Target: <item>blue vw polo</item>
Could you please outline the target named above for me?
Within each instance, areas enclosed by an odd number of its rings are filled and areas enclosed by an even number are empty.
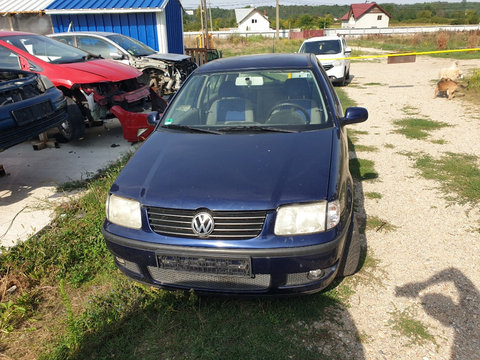
[[[283,294],[315,292],[325,288],[335,277],[353,274],[359,265],[360,243],[354,224],[353,201],[353,181],[349,172],[347,139],[345,125],[365,121],[368,116],[366,108],[349,107],[344,114],[334,89],[317,59],[312,54],[269,54],[220,59],[200,67],[186,81],[159,120],[151,119],[157,123],[156,130],[137,151],[121,172],[110,190],[107,202],[107,216],[103,226],[103,234],[118,267],[128,276],[140,282],[169,289],[180,289],[233,294]]]

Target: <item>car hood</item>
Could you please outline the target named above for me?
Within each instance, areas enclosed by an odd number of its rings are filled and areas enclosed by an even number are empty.
[[[329,64],[333,62],[334,60],[338,59],[342,59],[347,56],[340,53],[338,54],[326,54],[316,55],[317,59],[323,64],[325,63]]]
[[[93,60],[82,62],[60,64],[54,65],[63,68],[68,75],[68,79],[73,83],[89,83],[109,81],[115,82],[138,77],[142,74],[141,71],[129,66],[111,60],[101,59]]]
[[[151,59],[169,61],[176,62],[180,62],[186,59],[190,59],[191,57],[187,55],[180,54],[164,53],[157,53],[146,56],[146,57]]]
[[[296,133],[231,134],[224,135],[194,134],[162,131],[153,133],[137,152],[118,177],[111,190],[119,195],[138,199],[143,205],[170,208],[189,209],[208,208],[212,210],[263,210],[274,209],[283,204],[327,199],[332,148],[333,128],[316,131]]]

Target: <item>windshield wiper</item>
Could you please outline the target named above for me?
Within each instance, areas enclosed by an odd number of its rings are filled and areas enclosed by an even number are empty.
[[[161,128],[178,130],[190,132],[199,132],[220,135],[223,133],[221,132],[209,129],[200,128],[183,125],[174,124],[170,124],[168,125],[162,125],[160,126]]]
[[[274,132],[291,133],[295,133],[299,131],[297,130],[293,130],[289,129],[281,128],[266,126],[235,126],[227,127],[229,126],[225,127],[224,127],[217,129],[218,131],[227,132],[240,132],[244,131],[249,132],[247,131],[268,132]]]

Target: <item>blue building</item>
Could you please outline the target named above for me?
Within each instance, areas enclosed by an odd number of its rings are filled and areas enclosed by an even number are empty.
[[[163,53],[184,53],[183,34],[183,8],[179,0],[55,0],[45,7],[45,13],[51,17],[54,32],[81,31],[103,31],[120,33],[138,40]]]

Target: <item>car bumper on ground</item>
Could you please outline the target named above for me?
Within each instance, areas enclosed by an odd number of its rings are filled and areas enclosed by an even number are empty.
[[[119,106],[120,105],[116,105],[110,108],[110,112],[116,117],[117,117],[121,124],[124,138],[130,142],[144,141],[152,132],[154,130],[154,126],[148,124],[147,119],[149,113],[137,113],[128,111]]]
[[[346,230],[333,240],[327,243],[311,246],[264,249],[233,249],[177,246],[134,240],[116,235],[108,231],[109,223],[105,222],[102,230],[109,250],[113,253],[116,265],[126,275],[137,281],[162,288],[188,290],[192,289],[202,293],[211,293],[271,295],[310,293],[322,290],[332,282],[337,273],[347,234]]]

